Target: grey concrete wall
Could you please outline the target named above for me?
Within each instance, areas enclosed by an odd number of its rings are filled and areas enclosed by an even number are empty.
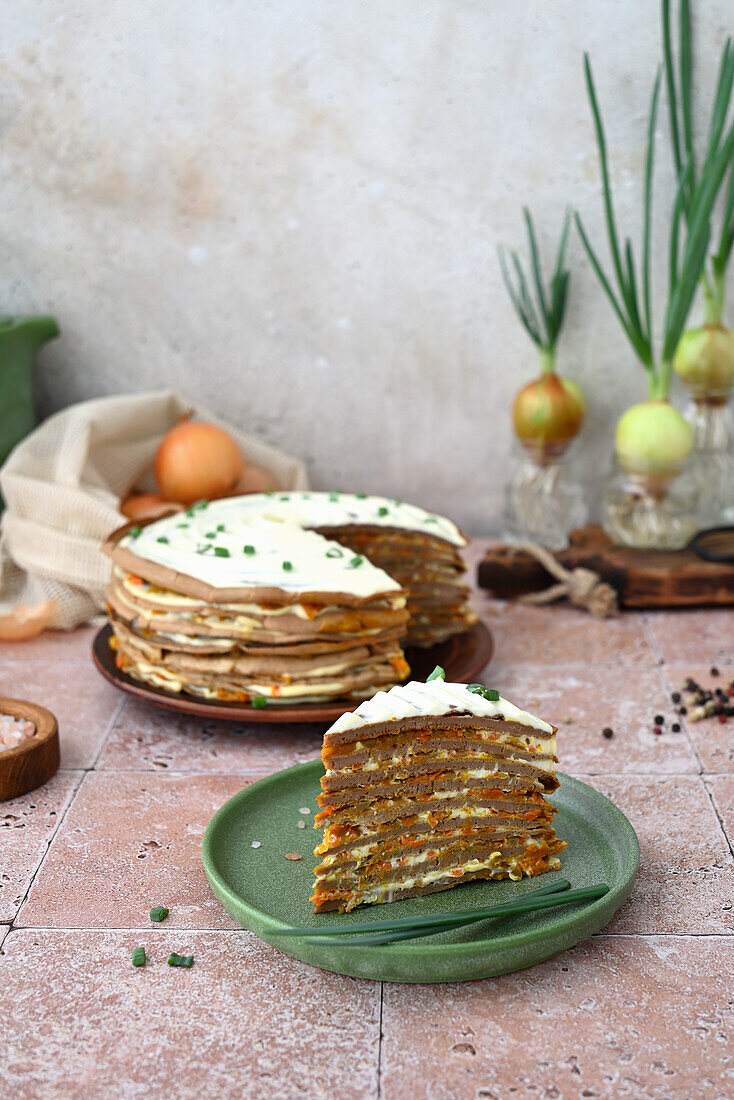
[[[89,0],[5,0],[0,9],[0,310],[7,312],[54,310],[64,336],[41,355],[38,376],[39,406],[44,414],[83,397],[171,385],[307,459],[315,484],[386,492],[444,510],[475,532],[496,529],[511,442],[509,407],[513,393],[536,372],[535,353],[510,308],[497,269],[496,244],[522,243],[521,203],[532,205],[547,250],[554,245],[566,203],[575,203],[602,244],[599,175],[582,75],[582,50],[591,52],[608,127],[620,219],[634,237],[639,233],[644,130],[652,78],[660,53],[658,0]],[[587,389],[590,411],[577,460],[592,483],[607,467],[614,419],[644,393],[644,380],[574,238],[570,252],[573,274],[568,323],[559,351],[560,366]],[[734,23],[731,0],[695,0],[697,74],[707,83],[724,34]],[[661,217],[656,244],[658,317],[665,277],[665,216],[673,191],[665,112],[661,113],[657,203]]]

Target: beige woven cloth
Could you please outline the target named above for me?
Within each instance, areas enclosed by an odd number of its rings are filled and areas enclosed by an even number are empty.
[[[132,488],[156,492],[151,465],[163,435],[186,414],[224,428],[236,438],[248,463],[269,470],[279,488],[308,489],[308,478],[303,463],[227,424],[171,391],[102,398],[73,405],[47,420],[16,447],[0,471],[0,489],[7,505],[0,529],[0,616],[20,605],[35,605],[52,598],[57,602],[51,626],[68,629],[94,618],[104,607],[103,595],[111,563],[100,551],[100,542],[125,521],[118,506]]]

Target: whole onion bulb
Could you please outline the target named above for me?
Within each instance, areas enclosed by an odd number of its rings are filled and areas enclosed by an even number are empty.
[[[680,470],[693,449],[694,441],[692,429],[681,413],[666,401],[654,401],[650,400],[633,406],[624,413],[616,425],[615,446],[620,465],[629,473],[654,478],[664,478],[676,475]]]
[[[212,425],[187,421],[181,423],[167,433],[160,445],[155,460],[155,474],[162,495],[168,500],[188,505],[200,499],[216,499],[231,493],[236,487],[244,473],[244,462],[239,446],[227,432]]]
[[[585,413],[585,401],[582,391],[575,382],[552,373],[545,373],[521,389],[515,399],[512,412],[514,429],[518,437],[526,448],[541,455],[560,454],[579,432]]]
[[[734,332],[718,324],[708,324],[684,333],[677,347],[673,362],[675,371],[697,396],[726,392],[734,383]]]

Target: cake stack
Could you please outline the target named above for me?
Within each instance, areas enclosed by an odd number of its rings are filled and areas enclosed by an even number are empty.
[[[115,533],[104,548],[114,562],[107,598],[118,667],[130,676],[162,690],[210,699],[254,704],[320,702],[340,698],[362,699],[405,678],[410,671],[401,647],[410,629],[410,640],[424,644],[469,629],[475,617],[466,607],[459,552],[465,538],[449,520],[388,499],[335,493],[253,494],[210,503],[205,502],[142,527],[128,526]]]
[[[407,608],[410,618],[404,645],[423,647],[434,645],[470,628],[476,620],[476,614],[466,605],[469,589],[463,582],[465,566],[459,550],[461,545],[430,533],[431,523],[426,521],[422,530],[362,526],[354,524],[344,528],[325,528],[322,533],[355,551],[362,553],[374,564],[396,580],[407,593]]]
[[[480,685],[446,683],[439,668],[426,683],[414,682],[379,693],[342,717],[324,735],[322,757],[325,771],[315,827],[325,827],[324,840],[314,852],[320,858],[312,901],[316,913],[428,894],[476,879],[519,879],[561,867],[556,855],[567,845],[556,837],[553,826],[553,807],[545,795],[557,788],[554,727],[522,710]]]

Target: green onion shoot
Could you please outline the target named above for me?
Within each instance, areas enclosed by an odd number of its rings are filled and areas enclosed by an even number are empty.
[[[541,463],[553,456],[562,454],[580,430],[585,414],[585,397],[576,383],[555,373],[556,347],[565,316],[570,278],[565,262],[571,217],[570,211],[566,211],[551,277],[547,283],[543,276],[538,239],[530,210],[523,207],[530,259],[531,281],[517,251],[510,251],[511,268],[503,248],[498,249],[503,281],[518,318],[539,351],[541,370],[540,376],[522,388],[515,397],[512,413],[514,430],[523,447]]]

